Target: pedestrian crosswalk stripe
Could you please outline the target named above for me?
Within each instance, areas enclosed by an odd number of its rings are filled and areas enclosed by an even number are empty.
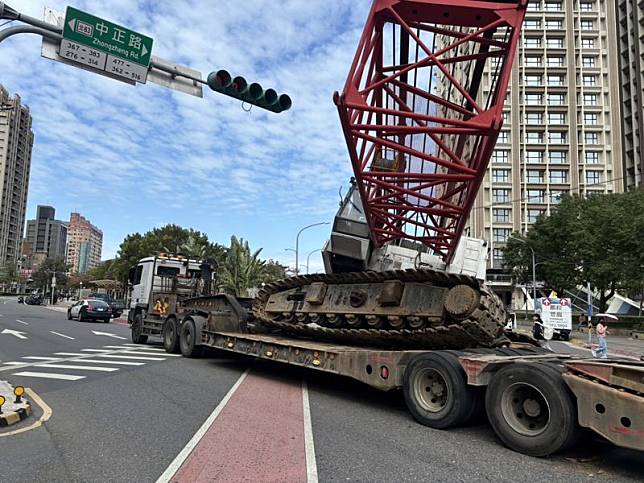
[[[40,378],[57,379],[74,381],[86,378],[83,376],[65,374],[33,372],[27,372],[29,371],[25,372],[15,373],[11,375],[18,376]]]
[[[84,366],[80,365],[60,364],[56,364],[44,363],[41,365],[36,365],[35,367],[51,368],[60,369],[86,370],[93,371],[105,372],[109,372],[118,371],[118,368],[100,367]]]
[[[133,356],[125,355],[121,355],[122,353],[120,354],[96,354],[96,357],[104,357],[120,359],[144,360],[155,361],[162,361],[166,360],[165,358],[153,357]]]
[[[152,347],[143,347],[121,346],[111,345],[107,345],[103,347],[106,348],[114,349],[129,350],[133,350],[131,349],[150,351],[161,352],[165,352],[165,350],[160,348]]]
[[[129,343],[125,343],[123,345],[128,346],[141,347],[141,348],[150,347],[145,345],[139,344]]]
[[[112,351],[101,349],[81,349],[81,352],[94,352],[99,353],[110,352]]]
[[[179,354],[173,354],[167,353],[161,354],[151,353],[142,351],[138,351],[126,350],[128,351],[119,352],[119,354],[125,354],[146,355],[158,356],[169,357],[183,357]]]
[[[8,362],[4,362],[1,364],[8,365],[18,365],[29,364],[26,362],[14,361],[10,361]]]
[[[78,356],[82,356],[86,357],[89,355],[85,353],[81,353],[63,352],[56,352],[58,353],[54,353],[54,355],[69,356],[73,356],[77,357]]]
[[[48,360],[53,361],[60,360],[60,358],[50,357],[30,356],[21,357],[24,358],[22,359],[37,360]]]
[[[102,364],[122,365],[139,366],[146,364],[143,362],[118,361],[106,360],[98,360],[86,358],[84,359],[73,359],[70,361],[75,362],[91,363]]]

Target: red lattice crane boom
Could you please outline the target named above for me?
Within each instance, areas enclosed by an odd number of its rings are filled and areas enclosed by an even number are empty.
[[[453,256],[485,173],[503,121],[502,111],[527,0],[501,1],[459,0],[375,0],[371,10],[343,91],[335,97],[357,182],[374,243],[379,247],[400,238],[422,243],[448,262]]]

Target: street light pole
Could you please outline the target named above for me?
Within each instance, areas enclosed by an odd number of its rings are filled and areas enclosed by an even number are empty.
[[[518,238],[511,235],[508,237],[528,245],[526,246],[531,250],[532,258],[532,277],[533,299],[533,312],[535,312],[536,306],[536,259],[534,250],[526,240]],[[526,302],[526,311],[527,309],[527,300]]]
[[[296,257],[295,263],[296,277],[299,273],[299,238],[301,233],[306,230],[313,227],[323,225],[327,225],[330,223],[328,222],[319,222],[317,223],[311,224],[304,227],[299,230],[296,237],[296,249],[295,247]]]
[[[323,250],[320,248],[318,249],[312,250],[312,251],[308,253],[307,257],[306,268],[306,273],[309,274],[309,266],[310,256],[314,253]]]

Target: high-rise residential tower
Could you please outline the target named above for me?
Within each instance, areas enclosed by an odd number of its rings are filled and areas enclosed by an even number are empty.
[[[88,220],[78,213],[71,213],[68,225],[67,262],[72,272],[84,273],[99,265],[101,260],[103,233]]]
[[[50,206],[44,206],[38,205],[36,219],[27,221],[26,239],[34,259],[42,260],[46,258],[66,258],[67,228],[66,222],[55,219],[55,209]],[[36,269],[33,265],[31,268]]]
[[[504,112],[504,124],[470,219],[470,235],[487,240],[490,250],[488,277],[490,284],[510,302],[511,280],[503,271],[503,249],[511,232],[526,233],[539,215],[549,213],[564,193],[582,194],[616,192],[623,191],[623,177],[616,5],[613,0],[530,0]],[[489,84],[490,69],[495,69],[495,62],[490,62],[482,84],[485,90]]]
[[[25,222],[28,186],[29,182],[32,149],[34,140],[34,135],[31,128],[32,121],[28,106],[21,105],[21,100],[19,96],[10,97],[8,91],[0,84],[0,181],[0,247],[0,265],[13,264],[18,261]]]
[[[626,190],[644,184],[644,3],[640,1],[636,2],[632,0],[617,0],[618,21],[622,107],[623,146],[624,168],[624,183]]]

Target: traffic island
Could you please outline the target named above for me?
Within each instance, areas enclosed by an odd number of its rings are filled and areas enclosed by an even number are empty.
[[[24,389],[20,386],[15,388],[6,381],[0,381],[0,427],[10,426],[19,422],[27,418],[32,412],[30,403],[24,399]]]

